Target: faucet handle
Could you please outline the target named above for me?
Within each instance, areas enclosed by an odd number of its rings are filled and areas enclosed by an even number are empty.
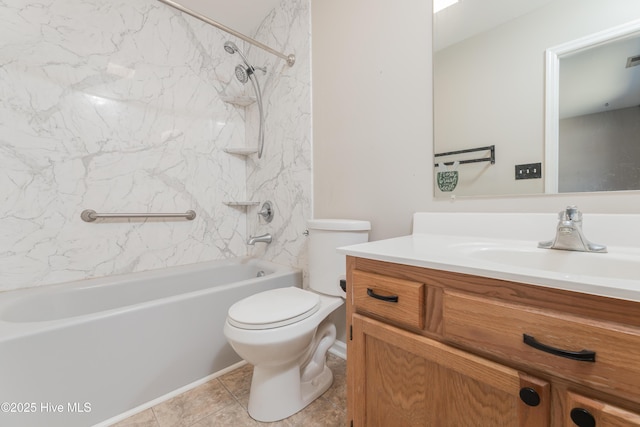
[[[263,203],[263,204],[260,211],[259,210],[258,215],[262,217],[265,221],[265,222],[269,223],[272,221],[274,214],[273,207],[272,209],[272,204],[269,200]]]
[[[582,214],[575,205],[570,205],[563,211],[559,212],[559,218],[560,220],[569,221],[580,222],[582,219]]]

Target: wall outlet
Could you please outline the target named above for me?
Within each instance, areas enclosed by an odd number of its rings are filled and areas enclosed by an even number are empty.
[[[541,163],[532,163],[530,164],[523,164],[515,166],[515,180],[526,179],[534,179],[542,177]]]

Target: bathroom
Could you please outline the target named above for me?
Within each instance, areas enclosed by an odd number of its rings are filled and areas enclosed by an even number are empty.
[[[27,57],[22,68],[12,68],[11,79],[19,78],[29,94],[18,95],[3,83],[2,98],[12,105],[33,104],[36,114],[14,118],[3,113],[1,142],[2,244],[1,291],[247,255],[302,269],[307,264],[304,233],[306,218],[362,218],[372,222],[371,241],[411,234],[413,212],[555,212],[569,204],[577,204],[584,213],[638,213],[638,192],[615,192],[434,198],[432,13],[430,1],[282,1],[249,31],[251,36],[280,51],[297,55],[294,67],[255,47],[241,45],[255,66],[267,67],[267,75],[258,74],[264,91],[266,143],[263,159],[225,154],[223,148],[254,143],[257,126],[244,126],[244,111],[220,101],[220,95],[252,94],[233,78],[237,60],[221,48],[229,36],[195,20],[186,19],[156,1],[94,3],[83,2],[3,2],[1,39],[11,41],[16,34],[27,35],[27,46],[10,43],[2,49],[2,81],[7,82],[6,64]],[[198,216],[194,222],[90,224],[79,220],[81,210],[159,212],[195,210]],[[64,23],[48,26],[48,7],[59,7],[58,16],[74,16],[91,42],[87,45]],[[272,223],[262,223],[257,214],[260,206],[230,206],[224,202],[273,201],[275,213]],[[246,247],[246,237],[269,232],[275,237],[271,244]],[[37,81],[43,74],[71,91],[40,88]],[[57,50],[55,39],[69,39],[76,44],[74,51]],[[58,68],[55,55],[62,55],[73,70]],[[118,112],[106,114],[108,103],[122,101]],[[93,66],[108,70],[91,81]],[[247,121],[256,124],[255,111],[247,109]],[[104,87],[115,89],[116,95],[105,96]],[[54,40],[49,45],[34,47],[41,40]],[[82,19],[97,14],[105,21]],[[28,148],[10,141],[29,141]]]

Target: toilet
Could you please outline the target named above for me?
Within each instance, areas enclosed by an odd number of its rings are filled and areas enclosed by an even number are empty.
[[[356,220],[317,219],[308,221],[309,289],[305,290],[295,287],[279,288],[255,294],[236,303],[230,307],[224,327],[224,333],[229,343],[239,356],[254,366],[248,406],[249,415],[258,421],[271,422],[286,418],[301,410],[327,390],[332,385],[333,375],[326,363],[326,353],[336,340],[336,326],[328,316],[344,303],[345,293],[340,286],[340,282],[345,276],[345,256],[337,253],[336,248],[368,241],[369,222]]]

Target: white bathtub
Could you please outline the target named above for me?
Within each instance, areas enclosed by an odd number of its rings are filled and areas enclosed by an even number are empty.
[[[289,286],[301,286],[302,276],[299,271],[254,259],[240,258],[81,281],[59,285],[0,293],[0,426],[23,427],[55,427],[90,426],[116,416],[226,368],[241,360],[227,343],[222,331],[228,308],[235,301],[264,290]],[[260,271],[266,274],[257,278]]]

